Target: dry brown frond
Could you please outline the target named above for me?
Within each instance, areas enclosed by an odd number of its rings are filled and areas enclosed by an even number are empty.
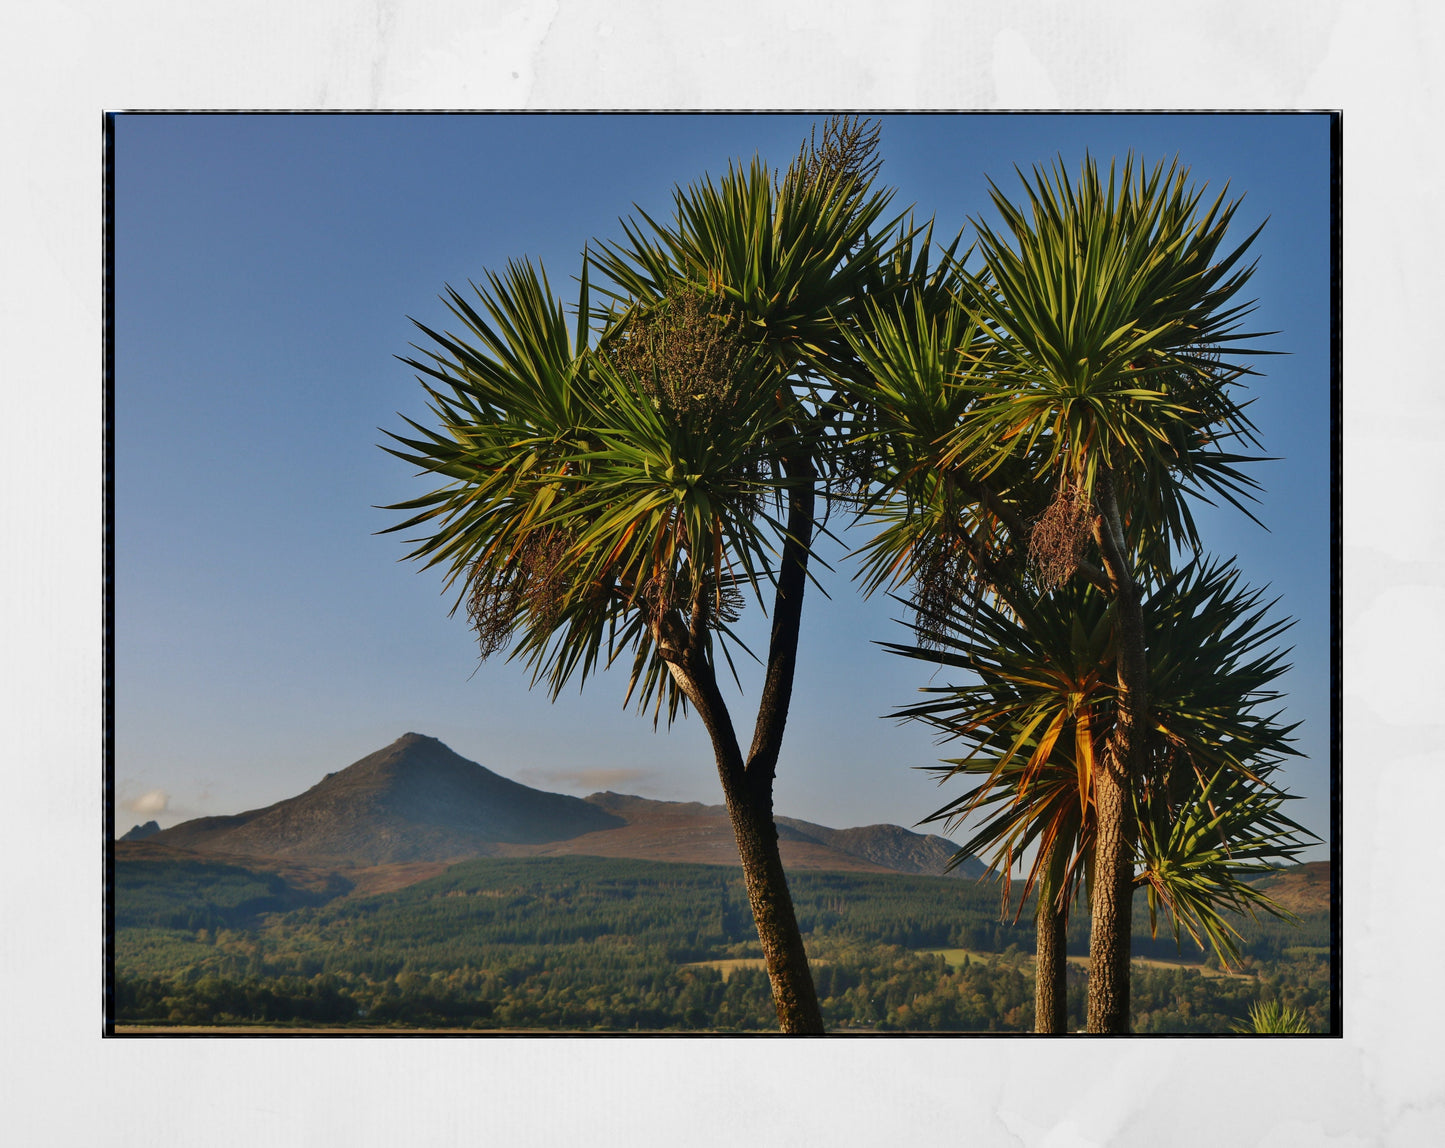
[[[1039,588],[1046,591],[1067,582],[1077,568],[1090,534],[1093,517],[1091,500],[1081,486],[1067,481],[1062,483],[1054,500],[1032,526],[1029,543],[1029,556]]]
[[[817,138],[816,127],[812,130],[808,141],[801,149],[796,166],[806,184],[817,180],[830,181],[840,176],[866,184],[874,178],[883,164],[878,152],[881,126],[878,121],[855,116],[834,115],[824,123],[821,143]]]
[[[945,648],[949,629],[948,618],[950,614],[977,602],[992,589],[987,582],[979,577],[965,550],[960,546],[950,545],[946,539],[931,544],[919,559],[915,568],[912,599],[914,616],[913,627],[919,644],[922,648],[937,650]]]
[[[467,600],[468,618],[477,635],[481,658],[485,660],[506,645],[524,608],[545,628],[555,625],[565,604],[568,582],[564,569],[566,554],[571,544],[571,537],[561,529],[531,532],[524,540],[506,571],[499,577],[486,578],[481,563],[474,565]]]
[[[474,580],[470,583],[467,601],[468,619],[477,636],[480,654],[480,658],[484,661],[506,645],[513,631],[520,596],[514,584],[510,583],[500,586],[488,581]]]

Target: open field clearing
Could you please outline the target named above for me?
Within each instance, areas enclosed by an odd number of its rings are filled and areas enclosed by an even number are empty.
[[[733,972],[739,969],[748,969],[765,970],[765,961],[762,957],[730,958],[684,963],[683,968],[709,968],[719,970],[725,984]],[[828,963],[825,959],[816,958],[809,956],[809,966],[822,966]]]
[[[1207,978],[1218,977],[1245,980],[1252,979],[1249,974],[1228,972],[1207,966],[1197,961],[1171,960],[1152,957],[1132,957],[1131,965],[1160,969],[1181,969],[1195,971]],[[973,962],[992,962],[1004,959],[1002,954],[959,948],[918,950],[923,955],[941,956],[953,969],[962,968],[965,955]],[[1033,970],[1034,956],[1025,953],[1018,956],[1019,967],[1024,970]],[[1071,965],[1087,969],[1088,957],[1070,954],[1067,959]],[[1322,950],[1327,956],[1328,948]]]

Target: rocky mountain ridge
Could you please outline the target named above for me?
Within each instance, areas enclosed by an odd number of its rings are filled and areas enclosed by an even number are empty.
[[[397,741],[326,777],[303,793],[264,808],[233,815],[198,818],[154,833],[140,826],[125,838],[189,853],[275,859],[295,864],[335,867],[424,866],[482,856],[512,857],[575,854],[734,865],[739,863],[725,807],[691,802],[669,802],[607,792],[580,798],[538,790],[506,778],[464,758],[435,738],[410,732]],[[790,868],[942,874],[958,849],[951,841],[890,825],[836,829],[781,816],[777,820],[783,863]],[[954,872],[968,876],[981,875],[984,866],[971,859]]]

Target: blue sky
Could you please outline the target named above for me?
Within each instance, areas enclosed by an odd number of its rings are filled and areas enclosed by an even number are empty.
[[[564,298],[586,241],[620,235],[619,216],[668,209],[670,188],[757,153],[779,165],[794,155],[812,120],[798,116],[119,116],[115,129],[116,825],[238,811],[285,798],[412,729],[439,737],[465,756],[531,785],[580,795],[603,787],[668,799],[721,800],[705,733],[694,720],[654,733],[650,720],[621,709],[625,676],[604,675],[553,703],[500,655],[479,667],[472,638],[440,593],[440,578],[401,561],[402,543],[375,533],[398,518],[375,507],[419,494],[426,482],[376,446],[404,414],[425,418],[421,389],[397,356],[418,336],[407,317],[446,327],[439,293],[523,255],[544,264]],[[1014,191],[1014,166],[1134,153],[1149,161],[1178,156],[1198,181],[1247,195],[1236,225],[1240,239],[1267,217],[1251,292],[1260,302],[1251,328],[1274,331],[1251,410],[1272,461],[1254,468],[1266,487],[1259,528],[1233,510],[1200,516],[1209,551],[1237,555],[1249,582],[1268,585],[1292,617],[1295,668],[1283,683],[1305,757],[1282,774],[1300,820],[1323,836],[1328,820],[1329,388],[1328,120],[1322,116],[884,116],[882,179],[948,235],[987,207],[987,177]],[[778,812],[838,826],[915,822],[952,796],[917,770],[943,754],[923,728],[896,725],[884,716],[930,682],[921,664],[889,656],[872,643],[903,638],[892,602],[859,600],[843,555],[806,606],[798,679],[776,790]],[[736,723],[750,727],[757,679],[744,675],[745,695],[730,694]]]

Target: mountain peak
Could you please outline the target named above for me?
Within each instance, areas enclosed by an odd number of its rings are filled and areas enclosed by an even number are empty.
[[[356,862],[362,864],[441,860],[495,853],[497,845],[546,843],[617,826],[622,819],[574,797],[540,791],[503,777],[461,756],[438,739],[413,732],[327,776],[300,795],[235,817],[188,822],[163,832],[162,840],[182,847],[274,857]]]
[[[136,825],[119,839],[125,841],[138,841],[154,835],[161,831],[157,821],[153,820]]]
[[[735,865],[738,861],[733,831],[725,807],[694,802],[660,801],[608,791],[584,799],[533,789],[464,758],[438,739],[411,730],[392,743],[323,778],[301,794],[263,809],[189,821],[153,835],[157,843],[182,849],[318,864],[371,865],[459,860],[467,857],[578,854]],[[840,830],[790,818],[776,818],[785,863],[788,867],[942,874],[957,849],[951,842],[888,824]],[[972,860],[957,875],[973,875],[983,867]]]

